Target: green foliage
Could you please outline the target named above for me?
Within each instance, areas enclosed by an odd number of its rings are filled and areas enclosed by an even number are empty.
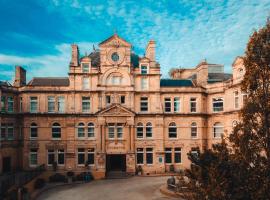
[[[199,152],[198,157],[189,153],[189,158],[192,163],[190,169],[185,172],[190,181],[186,185],[189,189],[181,195],[183,198],[191,200],[251,200],[265,200],[270,199],[270,104],[270,21],[267,20],[266,26],[257,31],[251,36],[243,59],[246,71],[242,85],[242,90],[248,94],[247,100],[240,114],[241,118],[241,122],[234,128],[234,132],[229,137],[229,147],[223,138],[222,143],[214,145],[212,149],[208,149],[202,152]]]

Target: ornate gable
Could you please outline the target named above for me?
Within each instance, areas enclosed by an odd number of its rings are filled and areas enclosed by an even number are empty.
[[[109,107],[102,110],[96,113],[99,116],[115,116],[113,117],[118,116],[116,117],[125,116],[134,116],[135,114],[134,112],[118,104],[114,104]]]
[[[109,46],[118,47],[122,46],[127,47],[131,47],[131,44],[127,42],[127,41],[120,37],[116,34],[114,34],[114,35],[105,40],[99,44],[100,47]]]

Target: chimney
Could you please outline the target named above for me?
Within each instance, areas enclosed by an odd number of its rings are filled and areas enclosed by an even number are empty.
[[[150,40],[148,43],[147,48],[146,46],[146,51],[145,56],[151,60],[149,61],[155,61],[155,42],[154,40]]]
[[[21,87],[26,85],[26,70],[20,66],[16,66],[15,69],[15,78],[13,86],[16,87]]]
[[[74,44],[71,45],[72,49],[72,58],[70,64],[72,66],[79,66],[79,50],[78,45]]]

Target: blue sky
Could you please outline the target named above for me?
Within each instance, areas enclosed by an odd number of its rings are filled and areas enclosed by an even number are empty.
[[[0,80],[7,80],[11,81],[14,77],[14,65],[24,66],[27,70],[28,81],[34,76],[67,76],[71,52],[70,43],[77,43],[82,54],[92,52],[92,46],[97,44],[113,34],[114,30],[133,45],[133,49],[138,55],[143,55],[148,40],[153,39],[157,42],[157,59],[161,65],[163,77],[167,77],[169,69],[173,67],[184,67],[188,68],[196,66],[201,60],[206,58],[211,63],[224,64],[226,72],[230,72],[232,63],[236,56],[243,54],[249,37],[255,29],[262,27],[270,13],[270,0],[197,0],[146,0],[142,1],[138,0],[133,1],[127,0],[108,1],[100,0],[89,0],[83,1],[72,0],[0,0]]]

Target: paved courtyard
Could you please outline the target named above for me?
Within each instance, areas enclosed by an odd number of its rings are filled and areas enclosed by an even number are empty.
[[[45,192],[37,200],[73,200],[77,199],[84,200],[142,200],[157,200],[174,199],[163,195],[159,192],[159,187],[165,183],[168,177],[133,177],[126,179],[119,179],[101,180],[95,181],[85,184],[73,186],[68,186],[60,188],[56,188]]]

